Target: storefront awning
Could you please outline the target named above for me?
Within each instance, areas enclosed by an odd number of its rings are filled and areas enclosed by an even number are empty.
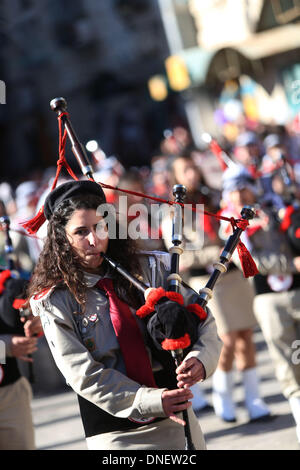
[[[199,47],[194,47],[196,48],[191,48],[180,51],[178,54],[183,60],[188,70],[192,84],[200,85],[204,83],[206,79],[207,73],[211,63],[216,51],[210,51],[203,49]]]
[[[208,82],[212,82],[216,79],[222,81],[239,76],[242,73],[249,73],[252,75],[259,71],[262,73],[261,65],[260,61],[265,58],[290,51],[300,49],[300,23],[295,23],[278,27],[262,32],[254,34],[241,43],[236,43],[224,44],[221,48],[208,50],[200,47],[185,49],[177,54],[181,56],[185,63],[194,86],[201,86]]]
[[[246,40],[239,44],[231,45],[231,47],[237,50],[246,57],[252,60],[260,59],[288,51],[300,48],[300,23],[295,24],[290,24],[271,29],[266,31],[254,34]]]

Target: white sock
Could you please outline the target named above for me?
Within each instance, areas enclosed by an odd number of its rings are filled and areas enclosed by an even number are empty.
[[[259,393],[259,382],[257,374],[256,368],[250,368],[242,371],[243,381],[245,392],[245,403],[249,413],[250,419],[257,419],[271,414],[266,404],[260,396]]]
[[[292,412],[294,418],[296,423],[296,432],[297,438],[300,444],[300,397],[291,397],[289,400],[289,402]]]
[[[207,401],[203,392],[200,384],[196,382],[196,384],[190,387],[190,389],[192,392],[194,396],[192,400],[192,406],[194,411],[198,411],[202,409],[208,405],[208,401]]]
[[[221,370],[222,369],[217,369],[214,374],[212,378],[213,390],[212,395],[212,399],[214,408],[216,415],[220,417],[226,421],[235,421],[235,405],[233,399],[233,387],[234,383],[233,378],[233,372],[231,371],[226,372]]]

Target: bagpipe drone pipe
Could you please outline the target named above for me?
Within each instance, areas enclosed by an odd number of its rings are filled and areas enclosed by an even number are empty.
[[[271,182],[271,186],[272,190],[267,191],[261,195],[259,206],[264,211],[270,216],[270,222],[274,227],[275,230],[279,230],[286,235],[286,239],[295,257],[300,255],[300,216],[299,189],[297,184],[292,166],[284,155],[280,151],[277,163],[273,165],[267,177]],[[273,186],[275,182],[279,183],[279,190],[273,192]],[[263,181],[266,177],[259,175],[258,180]],[[264,187],[263,182],[260,186]]]
[[[292,167],[285,156],[280,152],[279,162],[273,173],[273,177],[277,175],[281,178],[284,188],[285,196],[283,200],[285,207],[278,212],[278,219],[280,220],[280,224],[279,228],[281,232],[285,233],[288,241],[295,256],[300,256],[300,206],[299,201],[297,198],[297,193],[299,193],[299,188],[297,192],[297,185]]]

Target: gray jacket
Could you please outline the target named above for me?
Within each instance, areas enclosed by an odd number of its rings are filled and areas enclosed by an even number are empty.
[[[142,386],[125,375],[125,368],[124,364],[110,318],[108,300],[95,286],[101,276],[86,274],[86,282],[89,288],[87,298],[86,313],[82,315],[79,305],[67,289],[57,289],[53,288],[42,294],[34,296],[30,301],[33,313],[40,316],[44,332],[56,364],[68,383],[76,393],[114,416],[121,418],[130,418],[138,420],[153,417],[164,417],[161,396],[164,389],[158,389]],[[207,378],[213,373],[217,365],[221,348],[221,342],[217,335],[216,325],[213,317],[209,311],[207,319],[199,325],[199,339],[194,345],[192,351],[188,353],[187,357],[195,356],[204,364]],[[147,254],[142,255],[143,281],[150,286],[155,287],[164,286],[167,273],[169,256],[154,251],[151,255]],[[187,304],[193,302],[192,296],[183,294]],[[145,334],[145,327],[144,322],[138,319],[141,329]],[[152,361],[153,371],[161,366]]]

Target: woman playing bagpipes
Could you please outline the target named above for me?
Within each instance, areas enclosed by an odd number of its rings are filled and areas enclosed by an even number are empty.
[[[99,215],[97,208],[106,202],[102,187],[93,181],[70,181],[59,186],[48,195],[44,205],[44,214],[48,222],[48,234],[29,287],[30,302],[33,313],[40,316],[44,332],[55,361],[67,382],[77,394],[88,448],[100,450],[177,450],[184,449],[184,420],[181,413],[187,409],[192,440],[196,450],[205,449],[205,442],[198,422],[191,408],[192,394],[189,387],[197,382],[205,379],[213,373],[217,365],[221,347],[213,317],[207,308],[193,310],[195,299],[189,290],[182,287],[179,294],[165,291],[168,266],[160,253],[146,254],[138,253],[131,238],[118,238],[118,226],[115,235],[110,233],[103,217]],[[177,340],[177,333],[172,333],[172,326],[168,322],[178,311],[190,326],[185,332],[184,359],[177,368],[169,351],[160,345]],[[152,288],[145,302],[138,289],[105,261],[104,254],[108,255]],[[150,335],[156,313],[162,311],[166,320],[161,338]]]

